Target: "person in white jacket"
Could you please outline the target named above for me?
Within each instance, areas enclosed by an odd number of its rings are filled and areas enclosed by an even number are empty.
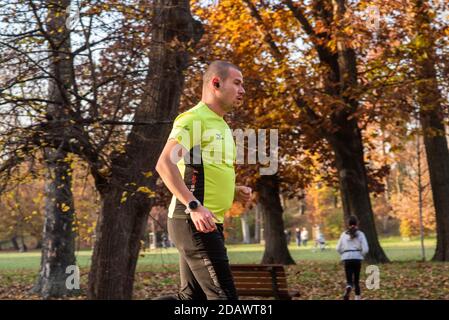
[[[361,263],[364,257],[368,253],[369,247],[366,238],[363,232],[358,229],[358,221],[355,216],[351,216],[348,220],[348,227],[346,231],[342,233],[337,245],[336,249],[341,256],[341,260],[343,261],[345,270],[347,284],[344,296],[344,300],[349,300],[351,291],[354,287],[355,293],[355,300],[361,300],[361,292],[359,282],[361,266]]]

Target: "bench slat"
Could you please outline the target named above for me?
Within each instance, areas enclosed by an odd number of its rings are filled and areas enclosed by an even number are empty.
[[[271,274],[267,272],[260,272],[246,271],[248,272],[242,271],[232,271],[233,276],[236,277],[270,277],[271,279]],[[280,278],[286,278],[286,277],[285,273],[276,273],[276,276]]]
[[[273,292],[272,290],[258,290],[252,289],[250,290],[237,290],[237,294],[240,296],[261,296],[274,297]],[[280,297],[285,298],[291,298],[291,297],[288,291],[280,291],[279,294]]]
[[[272,279],[267,277],[235,277],[234,275],[234,282],[256,283],[272,283]],[[277,278],[277,283],[280,284],[286,283],[286,278],[284,277],[282,278]]]
[[[277,272],[284,272],[284,269],[282,265],[251,265],[239,264],[237,265],[231,265],[231,270],[234,271],[264,271],[268,272],[271,270],[273,270]]]
[[[272,286],[271,284],[262,284],[242,283],[238,284],[238,283],[234,286],[238,289],[250,289],[250,288],[254,289],[258,289],[269,290],[273,291]],[[278,286],[278,290],[280,291],[289,289],[286,287],[288,286]]]
[[[299,291],[289,291],[288,287],[286,274],[283,265],[276,264],[268,265],[246,264],[239,264],[235,265],[230,265],[234,280],[238,296],[252,296],[273,297],[281,299],[290,299],[295,296],[299,296]],[[273,274],[275,277],[275,284],[273,284]]]

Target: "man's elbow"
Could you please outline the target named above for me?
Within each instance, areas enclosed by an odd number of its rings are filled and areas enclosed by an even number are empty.
[[[161,176],[163,175],[164,169],[164,162],[162,157],[160,157],[156,165],[155,169],[157,173]]]

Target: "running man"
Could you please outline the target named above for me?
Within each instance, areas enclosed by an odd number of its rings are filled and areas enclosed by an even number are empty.
[[[234,161],[236,156],[236,148],[231,131],[223,116],[242,104],[245,91],[243,87],[243,77],[239,67],[224,61],[215,61],[210,64],[203,77],[202,99],[196,106],[181,114],[176,118],[171,132],[157,164],[156,169],[165,184],[173,195],[169,209],[168,232],[180,255],[179,261],[181,282],[180,290],[177,295],[167,299],[192,300],[209,300],[238,299],[231,272],[224,242],[223,228],[224,214],[231,207],[234,200],[239,201],[244,205],[250,200],[252,190],[248,187],[235,185]]]

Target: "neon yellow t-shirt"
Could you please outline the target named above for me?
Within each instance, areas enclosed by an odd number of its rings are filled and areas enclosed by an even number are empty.
[[[176,139],[189,153],[177,163],[179,169],[186,185],[196,198],[218,218],[219,222],[223,223],[225,212],[231,208],[234,199],[235,183],[235,176],[234,163],[236,155],[236,149],[231,130],[225,120],[214,112],[205,103],[201,102],[194,107],[181,114],[175,119],[172,130],[168,139]],[[169,209],[169,218],[189,218],[185,211],[186,207],[173,196]]]

